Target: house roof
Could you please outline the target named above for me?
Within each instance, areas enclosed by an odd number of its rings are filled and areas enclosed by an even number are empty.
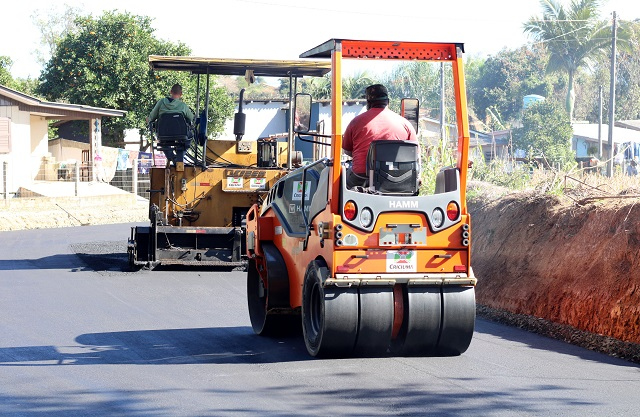
[[[622,121],[616,121],[614,126],[619,127],[635,130],[640,130],[640,120],[624,120]]]
[[[15,105],[22,111],[26,111],[34,115],[45,117],[46,119],[65,120],[88,120],[101,117],[123,117],[127,112],[123,110],[118,110],[94,107],[82,105],[52,102],[43,101],[39,99],[9,88],[0,84],[0,105]]]
[[[578,138],[594,142],[598,142],[598,124],[594,123],[575,123],[572,125],[574,138]],[[627,129],[622,127],[614,126],[613,131],[613,143],[620,143],[633,142],[640,143],[640,131],[631,129]],[[604,142],[608,142],[609,126],[606,124],[602,124],[601,137]]]

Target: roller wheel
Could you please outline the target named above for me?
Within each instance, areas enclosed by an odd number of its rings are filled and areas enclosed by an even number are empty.
[[[442,326],[440,340],[438,344],[437,353],[441,355],[456,356],[465,352],[469,346],[473,335],[475,324],[475,291],[473,287],[443,287],[442,292],[443,309]]]
[[[393,287],[361,287],[359,290],[359,313],[358,334],[355,349],[355,354],[363,356],[378,356],[386,353],[389,347],[392,335],[394,314],[393,293]]]
[[[269,311],[269,292],[258,272],[255,260],[249,259],[247,267],[247,292],[248,308],[253,331],[257,334],[263,336],[277,336],[290,334],[300,327],[300,317],[295,315],[275,314]]]
[[[355,343],[358,327],[358,294],[356,288],[323,287],[323,283],[329,275],[329,270],[322,261],[313,261],[308,265],[305,275],[303,287],[302,312],[302,324],[305,343],[310,355],[322,357],[342,357],[352,354]]]
[[[405,308],[405,323],[402,330],[404,337],[395,350],[400,354],[409,356],[420,355],[427,355],[433,353],[437,347],[441,324],[441,291],[439,287],[408,287]]]

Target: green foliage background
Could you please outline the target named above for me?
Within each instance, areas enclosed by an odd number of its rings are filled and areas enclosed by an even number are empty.
[[[547,100],[532,105],[523,112],[522,121],[522,127],[514,130],[514,138],[513,143],[515,148],[525,150],[530,158],[543,158],[553,165],[560,164],[563,168],[570,164],[575,164],[574,155],[571,149],[571,142],[573,134],[568,114],[559,103],[551,100]]]
[[[154,72],[149,68],[148,55],[189,55],[191,51],[184,43],[176,44],[154,38],[150,17],[114,12],[105,13],[96,19],[92,15],[75,18],[75,28],[62,37],[41,76],[38,92],[49,100],[62,101],[100,107],[127,110],[125,118],[108,118],[103,121],[103,142],[116,143],[123,138],[123,130],[129,128],[144,129],[146,117],[157,100],[167,94],[174,83],[182,83],[185,94],[184,101],[191,105],[195,104],[195,82],[188,74],[176,72]],[[210,132],[214,134],[222,129],[225,120],[233,111],[233,103],[222,90],[214,88],[210,102],[212,106]]]

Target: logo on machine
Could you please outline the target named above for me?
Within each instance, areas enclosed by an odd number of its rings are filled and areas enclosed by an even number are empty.
[[[227,177],[227,188],[243,188],[243,177]]]
[[[253,189],[266,190],[266,178],[251,178],[250,181],[250,188]]]
[[[389,208],[398,209],[415,209],[419,208],[419,206],[418,201],[412,200],[414,201],[408,200],[392,200],[390,201],[389,202]]]
[[[297,181],[293,183],[293,187],[292,200],[294,201],[298,200],[302,200],[302,181]],[[306,181],[305,194],[305,201],[308,202],[310,197],[311,181]]]
[[[386,268],[387,272],[415,272],[417,269],[417,255],[416,251],[412,250],[388,250],[386,257]]]
[[[257,178],[266,177],[266,172],[262,170],[254,170],[232,169],[226,169],[225,172],[225,176],[230,177],[238,177]]]

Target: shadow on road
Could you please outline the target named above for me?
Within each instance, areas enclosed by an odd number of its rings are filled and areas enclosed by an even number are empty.
[[[130,270],[128,263],[126,244],[124,242],[106,241],[94,242],[68,245],[72,253],[63,253],[35,258],[28,259],[30,254],[25,254],[24,259],[0,259],[0,271],[5,270],[31,270],[38,269],[43,270],[56,269],[76,271],[113,271],[126,272]]]
[[[475,332],[489,334],[507,340],[517,344],[524,344],[534,349],[560,353],[577,357],[589,361],[620,366],[636,368],[640,368],[640,365],[618,358],[594,351],[559,340],[503,324],[499,324],[485,319],[476,319]]]
[[[82,334],[75,339],[76,345],[68,346],[31,346],[0,348],[0,366],[28,366],[130,364],[142,365],[149,364],[232,364],[273,363],[310,360],[300,334],[277,338],[266,338],[255,335],[250,327],[225,327],[223,328],[201,328],[154,330],[143,330]]]
[[[73,272],[82,271],[89,271],[115,273],[134,273],[141,270],[137,268],[133,271],[129,265],[127,250],[122,242],[96,242],[87,244],[74,244],[69,246],[74,253],[52,255],[38,258],[13,260],[7,259],[0,259],[0,271],[21,270],[43,270],[56,269],[69,270]],[[159,265],[154,269],[160,271],[220,271],[241,270],[241,267],[210,266],[188,266],[171,265],[167,266]]]
[[[68,269],[74,271],[79,271],[90,270],[84,262],[79,257],[74,254],[58,254],[39,258],[12,260],[0,259],[0,271],[25,270],[62,269]]]

